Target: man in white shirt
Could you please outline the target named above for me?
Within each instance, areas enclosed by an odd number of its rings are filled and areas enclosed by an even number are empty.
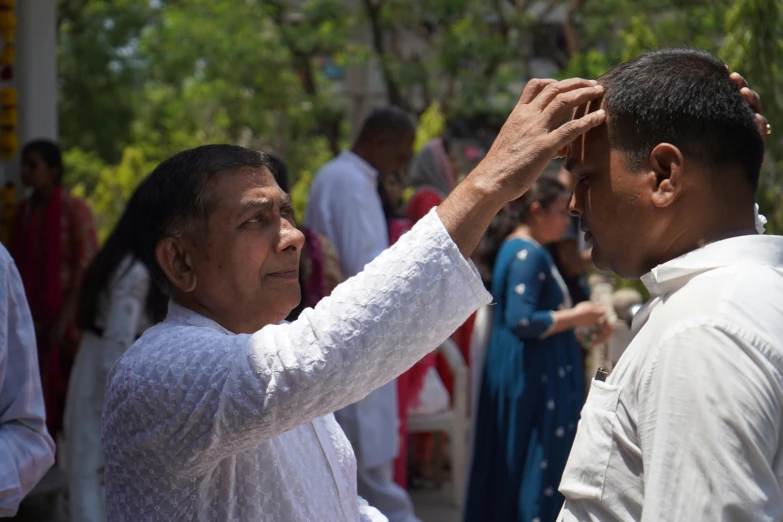
[[[388,229],[378,191],[379,179],[405,168],[411,157],[415,128],[409,116],[397,107],[375,109],[364,121],[352,150],[347,150],[323,166],[315,176],[309,194],[305,225],[329,238],[335,246],[344,276],[348,278],[357,274],[383,251],[389,247]],[[398,429],[398,413],[396,379],[372,392],[361,400],[335,413],[336,418],[354,449],[357,461],[359,494],[388,517],[391,522],[417,522],[410,497],[393,479],[393,463],[399,452]]]
[[[35,486],[54,462],[54,442],[46,430],[45,413],[37,356],[36,342],[33,323],[19,272],[6,249],[0,244],[0,517],[10,517],[15,515],[21,501]]]
[[[732,80],[724,64],[704,51],[672,49],[647,53],[614,69],[598,80],[607,89],[601,105],[608,120],[572,146],[566,164],[579,180],[571,204],[572,213],[581,217],[596,265],[627,277],[641,277],[652,298],[633,320],[634,339],[604,382],[599,375],[593,382],[560,487],[566,498],[560,521],[677,521],[702,522],[781,521],[783,512],[783,237],[758,235],[754,220],[754,202],[763,156],[762,131],[766,121],[746,104],[758,105],[757,97],[737,74]],[[745,85],[740,92],[733,80]]]
[[[357,496],[355,457],[332,413],[396,378],[440,343],[478,307],[491,301],[475,269],[467,260],[496,212],[528,189],[558,149],[602,122],[606,114],[599,112],[559,125],[572,109],[603,94],[594,81],[531,81],[486,158],[456,190],[402,239],[291,324],[281,322],[299,301],[298,269],[303,237],[294,225],[290,199],[275,183],[264,155],[229,145],[213,145],[182,152],[161,163],[139,189],[145,217],[138,227],[138,242],[155,281],[172,296],[168,319],[145,332],[114,366],[109,376],[103,420],[108,518],[113,521],[303,522],[308,521],[382,521],[387,519]]]

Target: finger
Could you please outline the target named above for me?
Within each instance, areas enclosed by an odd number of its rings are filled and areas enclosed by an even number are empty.
[[[556,83],[556,80],[552,79],[540,79],[534,78],[529,81],[524,88],[519,100],[518,104],[527,104],[534,100],[542,90],[551,84]]]
[[[731,80],[741,88],[748,87],[748,83],[743,76],[736,72],[732,72],[729,76]]]
[[[544,115],[551,124],[552,128],[565,119],[572,111],[575,107],[579,107],[588,102],[599,98],[604,94],[604,90],[603,86],[597,85],[588,87],[584,87],[574,90],[559,93],[546,108],[544,111]]]
[[[577,119],[571,120],[560,127],[551,134],[555,143],[552,144],[553,150],[557,150],[571,142],[581,135],[602,124],[606,118],[606,112],[603,108],[599,110]]]
[[[761,101],[760,97],[757,92],[747,87],[743,87],[740,91],[741,94],[754,111],[754,112],[759,113],[761,112]]]
[[[769,132],[768,120],[762,115],[758,113],[754,115],[756,124],[760,134],[763,140],[766,140],[767,136],[768,136]]]
[[[572,78],[554,83],[548,85],[535,100],[533,104],[538,110],[542,110],[548,106],[558,95],[578,89],[597,86],[596,80],[587,80],[579,78]]]

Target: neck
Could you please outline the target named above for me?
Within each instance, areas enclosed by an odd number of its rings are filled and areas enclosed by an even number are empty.
[[[259,317],[254,317],[252,322],[243,320],[238,314],[227,313],[215,313],[212,307],[206,305],[197,297],[190,293],[186,293],[175,290],[173,300],[181,306],[199,314],[213,321],[232,333],[237,334],[253,334],[269,324],[276,324],[282,321],[285,317],[277,319],[278,320]]]
[[[34,189],[32,196],[33,201],[38,202],[44,202],[48,201],[51,197],[56,187],[56,185]]]
[[[536,229],[527,224],[519,224],[511,233],[508,238],[522,238],[531,239],[540,244],[544,244],[545,241],[536,233]]]
[[[364,143],[358,142],[352,147],[351,152],[352,152],[361,158],[373,167],[377,169],[377,167],[374,163],[371,158],[372,156],[368,147]]]
[[[712,243],[733,237],[757,234],[755,226],[753,203],[748,204],[747,209],[741,212],[731,211],[738,207],[734,201],[731,205],[715,205],[716,211],[707,214],[699,221],[690,220],[692,225],[685,225],[658,257],[657,261],[650,266],[654,267]],[[689,223],[688,219],[679,219],[683,223]]]

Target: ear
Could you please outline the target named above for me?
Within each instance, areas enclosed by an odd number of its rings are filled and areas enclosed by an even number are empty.
[[[660,209],[671,205],[682,190],[682,170],[684,161],[682,153],[676,146],[666,143],[661,143],[654,148],[650,155],[650,164],[651,172],[654,176],[655,185],[652,192],[652,204]]]
[[[188,293],[193,291],[196,287],[197,279],[190,256],[184,243],[183,238],[175,238],[169,237],[158,242],[155,250],[156,260],[167,278],[173,285],[183,292]]]
[[[539,216],[543,210],[543,209],[542,205],[538,202],[536,201],[531,204],[529,209],[528,210],[528,216],[531,218],[535,218]]]

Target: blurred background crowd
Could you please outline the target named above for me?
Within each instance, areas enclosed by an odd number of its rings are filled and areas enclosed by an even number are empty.
[[[374,236],[385,249],[443,200],[482,158],[530,77],[595,77],[647,49],[685,44],[710,50],[745,76],[764,101],[764,114],[770,122],[780,121],[783,72],[783,3],[779,0],[689,2],[667,0],[29,0],[14,36],[21,46],[54,29],[55,37],[43,61],[6,58],[3,80],[16,98],[16,84],[6,67],[15,67],[22,79],[35,76],[26,71],[55,64],[56,84],[40,89],[21,81],[18,111],[55,102],[54,124],[37,132],[29,122],[15,135],[16,119],[0,120],[3,184],[1,236],[20,270],[34,319],[49,431],[58,443],[57,464],[22,508],[18,520],[98,520],[101,512],[100,414],[106,376],[113,363],[144,329],[165,317],[166,299],[149,282],[148,268],[135,260],[133,192],[159,161],[178,151],[207,143],[234,143],[271,154],[278,183],[293,196],[296,218],[307,238],[300,274],[303,301],[289,319],[316,303],[368,262],[351,243],[352,233]],[[483,505],[513,480],[523,480],[531,461],[560,474],[568,454],[585,391],[585,377],[615,364],[630,338],[628,319],[646,296],[642,286],[595,270],[577,220],[565,210],[575,180],[554,161],[534,188],[497,217],[473,259],[499,306],[480,310],[442,346],[396,382],[396,410],[382,413],[398,424],[392,479],[402,491],[413,491],[415,511],[428,520],[479,520]],[[541,343],[550,359],[527,365],[545,389],[548,380],[567,379],[545,415],[515,426],[498,413],[498,397],[512,396],[520,375],[509,371],[507,350]],[[329,205],[328,169],[372,172],[371,192],[359,193],[359,206],[377,199],[383,218],[379,230],[348,200],[342,212],[360,217],[363,230],[326,224],[336,222]],[[770,135],[758,201],[771,233],[783,233],[783,139]],[[562,428],[544,458],[524,454],[504,468],[485,453],[494,446],[522,440],[520,434],[552,421]],[[549,503],[553,521],[562,500],[556,492],[538,488],[528,501]],[[550,314],[568,311],[574,319],[569,331],[549,332]],[[1,10],[21,10],[12,0]]]

